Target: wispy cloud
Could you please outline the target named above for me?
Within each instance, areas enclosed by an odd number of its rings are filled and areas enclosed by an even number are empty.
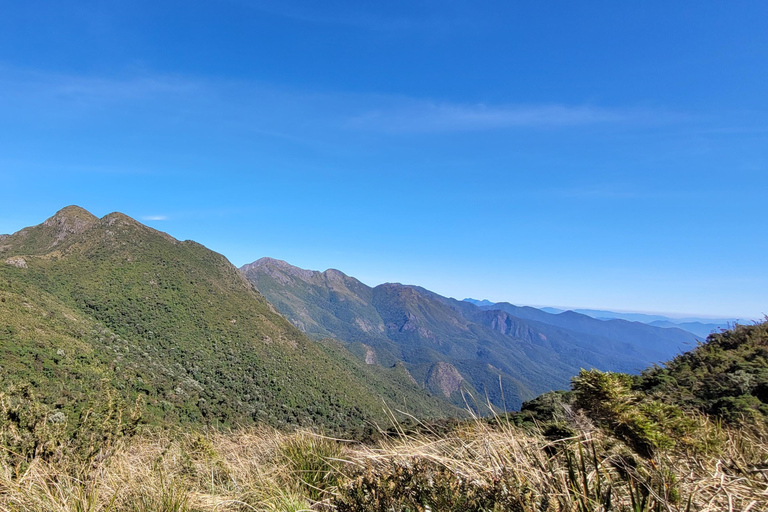
[[[589,106],[549,105],[504,105],[435,103],[412,101],[405,104],[393,106],[387,109],[375,109],[349,119],[347,124],[351,127],[370,129],[399,133],[471,131],[524,127],[568,127],[600,124],[642,121],[646,122],[662,114],[639,110],[613,109]]]
[[[202,84],[198,81],[167,75],[144,73],[121,77],[87,76],[47,72],[27,71],[0,67],[0,82],[5,96],[18,96],[27,97],[33,95],[40,99],[45,98],[58,101],[99,101],[103,102],[124,100],[132,101],[186,93],[198,91]]]
[[[165,215],[146,215],[141,217],[142,220],[149,221],[162,221],[169,220],[169,217]]]
[[[351,131],[374,132],[395,135],[456,133],[524,128],[568,128],[601,125],[633,125],[666,123],[677,115],[659,110],[603,107],[590,105],[458,103],[431,101],[413,97],[349,92],[315,92],[256,81],[218,80],[144,72],[121,77],[83,76],[13,70],[0,67],[0,106],[9,121],[16,115],[21,122],[52,125],[57,121],[67,122],[71,128],[95,119],[114,131],[116,118],[121,118],[127,123],[139,120],[151,129],[177,133],[181,130],[216,134],[229,131],[241,137],[246,134],[315,147],[333,145],[343,138],[343,146],[347,148]]]

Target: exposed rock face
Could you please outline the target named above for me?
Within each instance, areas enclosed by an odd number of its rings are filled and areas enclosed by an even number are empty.
[[[409,310],[404,316],[402,325],[398,327],[400,332],[414,331],[419,328],[418,321],[417,317],[412,313]],[[391,323],[393,329],[398,329],[397,324]]]
[[[26,260],[22,257],[13,257],[5,260],[6,264],[14,266],[18,268],[27,268],[27,264]]]
[[[534,342],[537,337],[540,339],[546,339],[543,335],[535,330],[528,324],[503,311],[496,311],[488,312],[494,315],[490,323],[490,327],[494,330],[498,331],[505,335],[530,342]]]
[[[382,324],[379,323],[375,324],[369,320],[364,318],[358,317],[354,319],[355,324],[364,332],[369,333],[379,333],[384,332],[385,328]]]
[[[372,348],[369,346],[362,344],[366,351],[365,354],[365,363],[370,365],[377,364],[377,360],[376,355]]]
[[[459,390],[464,379],[455,367],[448,363],[444,362],[438,362],[433,365],[428,374],[427,379],[427,386],[431,389],[441,391],[446,398],[450,397],[453,393]]]

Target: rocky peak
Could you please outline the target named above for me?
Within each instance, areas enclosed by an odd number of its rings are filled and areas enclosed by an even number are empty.
[[[54,247],[70,235],[75,234],[79,234],[83,232],[96,222],[98,218],[86,210],[78,206],[72,205],[60,210],[53,216],[43,222],[43,226],[52,229],[52,236],[53,240],[51,246]]]
[[[121,226],[138,225],[143,226],[143,224],[128,216],[122,213],[118,212],[113,212],[101,218],[101,222],[106,225],[111,226]]]
[[[295,277],[305,281],[308,281],[321,273],[316,271],[308,270],[293,266],[285,261],[267,257],[263,257],[252,263],[244,265],[239,269],[246,275],[252,272],[260,272],[272,277],[282,284],[286,284],[289,276]]]
[[[336,280],[340,281],[347,277],[344,273],[338,270],[334,269],[329,269],[322,273],[330,280]]]

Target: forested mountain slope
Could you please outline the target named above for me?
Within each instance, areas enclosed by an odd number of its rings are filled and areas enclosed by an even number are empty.
[[[582,368],[596,368],[615,371],[636,372],[652,363],[673,357],[685,344],[695,343],[695,336],[679,330],[672,331],[629,322],[609,324],[580,315],[570,323],[546,322],[551,316],[563,321],[568,315],[550,315],[536,310],[542,318],[518,316],[503,309],[480,308],[468,302],[446,298],[420,287],[388,283],[373,288],[333,268],[324,272],[305,270],[272,258],[263,258],[240,269],[285,317],[309,335],[318,338],[331,336],[347,343],[352,351],[367,362],[390,366],[401,360],[418,383],[460,405],[464,403],[467,391],[484,403],[486,395],[495,406],[514,410],[525,400],[545,391],[567,387],[570,378]],[[600,323],[599,327],[581,321],[580,317]]]
[[[438,416],[457,413],[445,402],[424,392],[399,370],[364,366],[354,372],[339,354],[311,340],[283,318],[226,258],[194,242],[177,240],[117,212],[99,219],[79,207],[67,207],[40,225],[0,237],[0,377],[7,388],[25,386],[41,400],[60,409],[73,425],[95,399],[114,399],[131,405],[139,399],[145,421],[228,425],[257,421],[276,425],[301,424],[350,428],[385,419],[382,397],[420,416]]]

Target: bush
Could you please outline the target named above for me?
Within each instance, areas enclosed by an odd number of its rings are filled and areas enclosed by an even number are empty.
[[[701,451],[705,451],[715,447],[718,441],[713,435],[714,430],[700,414],[686,414],[678,405],[654,398],[647,394],[631,389],[635,379],[629,375],[591,370],[583,370],[572,381],[575,403],[587,416],[641,455],[650,458],[658,451],[668,450],[676,447]]]
[[[17,473],[33,459],[52,460],[61,455],[62,445],[66,438],[67,419],[64,414],[35,400],[31,385],[11,385],[7,392],[0,392],[0,453],[0,461],[15,468]]]
[[[332,503],[338,512],[388,512],[393,510],[415,512],[435,511],[458,512],[546,510],[547,499],[538,504],[533,503],[532,490],[513,482],[510,474],[503,473],[489,481],[466,478],[431,460],[419,458],[400,461],[391,460],[381,468],[368,467],[350,482],[340,488]]]

